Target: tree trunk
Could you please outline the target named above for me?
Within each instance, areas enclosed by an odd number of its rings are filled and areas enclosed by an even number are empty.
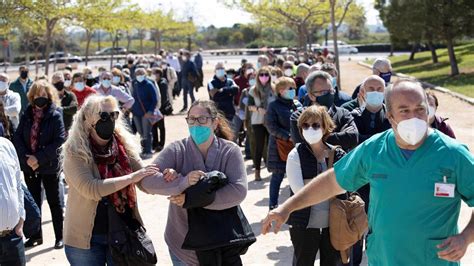
[[[144,37],[143,30],[141,30],[139,31],[140,39],[140,53],[143,54],[143,41]]]
[[[412,45],[412,49],[410,54],[409,61],[413,61],[415,58],[415,54],[417,50],[418,46],[418,45],[419,44],[415,43]]]
[[[154,33],[154,53],[155,57],[157,55],[158,43],[158,33],[156,30]]]
[[[27,38],[26,39],[26,65],[29,66],[30,64],[30,41],[29,37]]]
[[[35,75],[38,76],[39,69],[38,58],[38,49],[35,49]]]
[[[45,52],[44,50],[45,56],[45,75],[48,75],[49,71],[49,60],[50,46],[51,42],[52,30],[54,26],[49,22],[47,24],[46,34],[45,32]]]
[[[431,52],[431,55],[433,64],[434,64],[438,63],[438,57],[436,51],[436,50],[432,41],[428,41],[427,45],[429,48]]]
[[[116,36],[112,36],[113,40],[112,38],[113,42],[112,40],[112,48],[110,60],[110,69],[112,69],[114,56],[115,50],[114,48],[117,40],[117,37]]]
[[[89,65],[88,64],[89,56],[90,43],[92,39],[92,32],[90,31],[86,31],[86,43],[85,60],[85,66]]]
[[[306,37],[304,32],[303,27],[302,25],[298,25],[298,44],[300,48],[306,51],[305,42]]]
[[[391,42],[390,47],[390,55],[388,56],[394,56],[394,46],[393,42]]]
[[[159,32],[158,37],[158,49],[161,50],[162,48],[162,36],[161,32]]]
[[[331,8],[331,21],[333,37],[334,52],[336,68],[337,70],[337,84],[338,88],[341,88],[341,76],[339,58],[338,47],[337,40],[338,42],[337,35],[337,28],[335,20],[335,0],[331,0],[330,2]]]
[[[447,38],[447,46],[450,63],[451,69],[451,76],[454,76],[459,75],[459,70],[458,65],[455,54],[453,40],[452,38]]]
[[[102,50],[101,49],[101,34],[100,30],[97,31],[98,39],[98,51]]]
[[[129,31],[127,31],[127,51],[130,51],[131,39],[132,41],[131,35]]]

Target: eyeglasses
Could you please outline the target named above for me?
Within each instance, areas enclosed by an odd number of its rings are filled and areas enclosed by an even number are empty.
[[[198,117],[187,117],[185,118],[187,123],[190,125],[196,124],[195,123],[196,121],[200,124],[202,125],[207,124],[209,118],[210,119],[214,119],[214,117],[211,117],[202,116]]]
[[[101,112],[99,113],[100,117],[101,120],[104,121],[108,120],[110,118],[112,120],[117,120],[119,116],[119,111],[115,111],[111,112]]]
[[[259,76],[262,77],[264,76],[268,77],[271,75],[268,73],[260,73]]]
[[[303,123],[301,127],[305,130],[309,129],[310,127],[316,130],[320,128],[321,127],[319,123],[313,123],[311,124],[307,123]]]

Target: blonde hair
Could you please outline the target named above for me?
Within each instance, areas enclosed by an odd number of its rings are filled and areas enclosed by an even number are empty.
[[[279,78],[278,78],[275,84],[275,90],[278,95],[282,90],[283,90],[289,87],[291,87],[296,89],[296,84],[292,78],[286,77],[281,77]]]
[[[80,159],[89,164],[93,161],[93,157],[90,147],[90,133],[93,129],[91,125],[100,119],[100,115],[101,105],[107,103],[113,106],[114,110],[118,110],[118,101],[112,96],[100,96],[94,95],[88,97],[80,109],[74,117],[72,125],[69,131],[69,135],[61,150],[61,163],[64,167],[64,161],[72,156]],[[137,147],[140,147],[136,137],[130,133],[120,113],[119,117],[115,122],[115,128],[114,132],[124,146],[128,156],[138,158],[138,154]]]
[[[323,131],[323,135],[322,140],[326,140],[333,131],[335,129],[335,125],[333,121],[327,111],[326,107],[322,106],[318,106],[312,105],[304,110],[300,116],[298,120],[298,128],[302,136],[302,125],[311,121],[321,121],[320,123],[321,128]]]
[[[48,95],[48,99],[57,106],[60,106],[59,97],[56,90],[51,83],[50,84],[47,80],[41,79],[34,82],[28,92],[27,95],[28,102],[33,106],[34,97],[38,95],[41,90],[44,89]]]

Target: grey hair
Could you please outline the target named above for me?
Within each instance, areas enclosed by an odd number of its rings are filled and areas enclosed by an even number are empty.
[[[6,77],[7,83],[8,83],[10,79],[9,80],[9,76],[5,73],[0,73],[0,76],[4,77],[5,79]]]
[[[376,58],[374,62],[373,61],[372,69],[374,70],[378,69],[377,70],[381,67],[387,67],[391,69],[392,68],[390,59],[385,58]]]
[[[219,67],[217,66],[224,68],[225,68],[225,66],[223,62],[220,61],[216,63],[215,68],[216,69]]]
[[[422,94],[427,107],[428,105],[428,99],[425,91],[423,88],[421,83],[415,80],[409,79],[398,79],[392,86],[388,86],[385,90],[385,94],[384,95],[386,108],[389,113],[392,111],[392,106],[391,99],[394,93],[397,91],[403,90],[408,91],[415,91],[419,90]]]
[[[55,78],[59,78],[63,83],[65,79],[64,80],[64,76],[63,72],[56,72],[52,75],[51,80],[51,81],[55,79]]]
[[[100,76],[100,80],[102,80],[104,76],[109,75],[107,76],[112,76],[112,73],[108,71],[105,71],[101,73]]]
[[[322,79],[326,81],[330,81],[332,88],[332,82],[331,84],[332,77],[326,72],[321,71],[317,71],[310,73],[305,82],[306,86],[308,92],[310,92],[314,84],[316,79]]]
[[[310,66],[304,63],[302,63],[298,65],[296,71],[296,75],[301,75],[301,73],[305,71],[308,72],[310,68]]]
[[[321,65],[317,64],[313,64],[313,66],[312,64],[308,71],[308,73],[310,73],[321,70]]]
[[[134,73],[137,74],[139,72],[143,72],[145,75],[147,73],[146,69],[143,67],[140,67],[136,68]]]

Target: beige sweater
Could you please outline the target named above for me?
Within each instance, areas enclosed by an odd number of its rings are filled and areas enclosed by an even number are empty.
[[[86,164],[83,160],[73,156],[66,156],[63,170],[69,187],[64,224],[64,244],[78,248],[89,249],[96,212],[97,206],[102,197],[109,195],[117,191],[118,189],[113,182],[104,183],[100,176],[96,163]],[[132,172],[142,168],[143,164],[141,160],[130,156],[130,160]],[[137,205],[134,209],[135,216],[141,221]]]

